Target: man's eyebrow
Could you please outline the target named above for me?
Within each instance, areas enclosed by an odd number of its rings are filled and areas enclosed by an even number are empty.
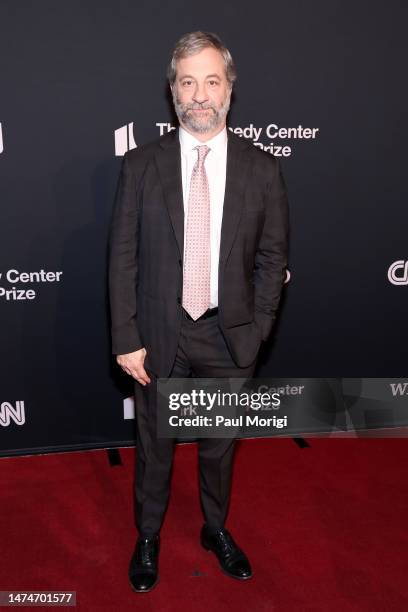
[[[196,78],[192,75],[186,74],[187,75],[182,75],[178,78],[181,80],[187,78],[195,79]],[[222,78],[216,73],[212,74],[210,74],[205,77],[206,78],[211,78],[215,77],[219,79]]]

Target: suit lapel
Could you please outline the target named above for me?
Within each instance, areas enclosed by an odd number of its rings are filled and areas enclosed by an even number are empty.
[[[227,160],[225,193],[223,211],[221,232],[220,255],[220,267],[224,265],[231,250],[239,224],[245,200],[244,198],[246,181],[250,156],[244,154],[249,145],[248,141],[245,140],[228,131]]]
[[[156,163],[163,189],[164,197],[180,253],[180,258],[183,258],[184,240],[184,211],[182,185],[181,162],[181,157],[178,130],[173,130],[160,140],[160,146],[156,154]]]

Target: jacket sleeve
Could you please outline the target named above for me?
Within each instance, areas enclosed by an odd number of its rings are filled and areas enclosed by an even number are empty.
[[[273,158],[275,162],[274,174],[270,182],[266,182],[264,198],[265,198],[265,221],[255,257],[255,264],[253,277],[255,288],[255,320],[260,329],[262,340],[266,340],[271,332],[276,316],[286,272],[288,250],[289,218],[287,192],[280,164],[278,158]]]
[[[113,212],[110,226],[108,247],[109,255],[108,262],[109,294],[111,319],[112,354],[123,354],[135,351],[143,347],[136,321],[137,306],[136,299],[136,287],[138,271],[137,251],[138,247],[140,207],[140,180],[130,168],[128,153],[126,153],[123,159],[117,187]]]

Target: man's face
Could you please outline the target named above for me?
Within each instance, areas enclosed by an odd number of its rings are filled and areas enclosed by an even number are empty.
[[[209,47],[196,54],[179,60],[177,64],[177,70],[176,79],[172,89],[174,106],[181,125],[191,132],[199,134],[208,134],[221,129],[225,123],[230,104],[231,89],[226,77],[225,64],[222,55],[215,48]]]

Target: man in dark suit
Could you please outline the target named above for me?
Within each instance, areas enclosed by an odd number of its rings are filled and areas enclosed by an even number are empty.
[[[268,338],[275,320],[286,270],[288,235],[288,211],[285,185],[277,159],[227,130],[226,121],[235,74],[232,56],[215,34],[194,32],[184,36],[176,45],[168,71],[168,77],[180,126],[154,142],[128,152],[124,156],[111,226],[109,272],[113,351],[120,366],[135,379],[137,450],[135,494],[135,521],[139,534],[129,568],[130,583],[136,592],[150,591],[158,582],[159,533],[168,501],[174,440],[158,437],[156,430],[156,382],[158,377],[252,377],[260,345]],[[198,440],[200,496],[205,522],[201,531],[201,546],[214,552],[225,574],[243,580],[253,576],[249,560],[225,527],[231,481],[234,439],[203,438]]]

